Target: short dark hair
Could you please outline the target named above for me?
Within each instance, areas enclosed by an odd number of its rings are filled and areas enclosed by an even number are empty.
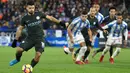
[[[114,7],[110,7],[109,10],[109,11],[113,9],[118,10]]]
[[[29,1],[28,0],[27,5],[34,5],[34,1]]]
[[[124,15],[120,12],[116,14],[118,15],[116,16],[120,16]]]
[[[94,2],[93,1],[92,6],[97,5],[101,6],[100,5],[100,3],[96,2]]]
[[[88,9],[84,9],[86,10],[83,10],[81,14],[85,15],[88,14]]]

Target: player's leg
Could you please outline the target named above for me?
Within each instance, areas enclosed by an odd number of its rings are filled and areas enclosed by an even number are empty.
[[[115,51],[109,60],[112,65],[114,62],[114,58],[121,52],[121,48],[120,47],[116,47],[116,50]]]
[[[91,46],[91,42],[89,41],[89,37],[87,36],[86,38],[84,35],[85,42],[87,46]],[[74,55],[75,58],[76,56],[79,52],[81,48],[80,48],[76,50],[73,55]],[[85,56],[86,54],[86,57],[88,53],[89,55],[90,51],[88,51],[84,53],[87,53],[83,55]]]
[[[92,47],[93,45],[94,47],[95,39],[100,37],[100,34],[98,29],[92,29],[93,31],[93,36]],[[95,50],[92,55],[93,58],[98,52],[96,51],[98,50]],[[99,49],[99,51],[100,51],[100,50]]]
[[[72,58],[75,62],[76,56],[79,52],[80,50],[80,49],[79,47],[75,52],[72,53]]]
[[[112,58],[116,57],[121,51],[121,48],[120,47],[116,47],[116,50],[111,57]]]
[[[78,64],[83,64],[83,62],[81,62],[82,55],[83,57],[84,55],[84,54],[87,49],[84,37],[83,36],[80,31],[79,33],[78,31],[78,33],[75,38],[75,42],[79,43],[80,45],[80,50],[77,56],[75,63]]]
[[[12,66],[17,63],[20,62],[20,59],[24,50],[23,49],[23,48],[18,47],[16,51],[16,55],[15,53],[16,59],[12,60],[9,64],[11,66]]]
[[[34,68],[39,61],[43,51],[44,51],[44,43],[42,41],[38,40],[35,42],[35,49],[36,53],[34,58],[32,59],[31,64],[32,68],[33,66]]]
[[[74,53],[76,56],[78,54],[81,48],[78,48]]]
[[[65,54],[72,54],[74,50],[74,48],[72,47],[68,47],[64,46],[64,50]],[[71,45],[73,44],[69,44],[67,45]]]
[[[104,56],[110,48],[110,45],[106,45],[106,46],[102,53],[102,56]]]
[[[106,46],[102,47],[99,49],[94,51],[92,55],[92,58],[94,58],[94,57],[97,53],[101,52],[106,48],[104,47]],[[104,33],[103,34],[105,38],[106,41],[107,39],[107,35],[108,34]]]
[[[74,43],[71,43],[70,39],[68,38],[67,37],[68,47],[64,46],[64,50],[65,54],[72,54],[74,50],[74,46],[73,48]]]
[[[36,52],[35,56],[32,60],[31,63],[31,65],[34,69],[35,66],[39,61],[42,53],[40,52]]]
[[[92,48],[91,41],[89,41],[89,38],[85,38],[85,42],[88,49],[87,50],[84,55],[83,60],[85,64],[88,64],[89,56],[91,49]]]
[[[25,51],[27,51],[33,47],[33,44],[31,40],[27,38],[26,40],[25,38],[25,40],[21,42],[20,46],[17,48],[15,56],[16,56],[16,58],[10,62],[10,66],[12,66],[19,62],[20,62],[21,56],[22,58],[22,53]]]
[[[97,53],[101,52],[105,49],[105,45],[104,47],[99,48],[101,49],[95,50],[94,51],[92,55],[92,58],[94,58],[94,57]]]
[[[64,46],[64,50],[65,54],[72,54],[72,58],[74,62],[76,58],[76,57],[74,53],[74,45],[73,47],[74,43],[71,43],[69,40],[68,42],[68,47]]]
[[[102,62],[105,54],[110,50],[110,45],[106,45],[104,50],[103,51],[101,56],[99,62]]]
[[[24,51],[23,47],[22,49],[21,47],[23,46],[19,47],[18,48],[16,54],[16,60],[19,61],[20,61],[22,54]],[[23,29],[22,34],[19,38],[19,40],[17,41],[22,42],[27,36],[28,35],[24,33],[26,33],[25,29]],[[22,44],[21,43],[21,45],[22,45]]]
[[[101,52],[105,49],[105,45],[104,47],[102,47],[96,51],[98,52],[96,53]]]
[[[76,59],[76,62],[74,63],[79,64],[83,64],[81,61],[82,56],[84,56],[85,52],[87,49],[85,42],[81,42],[80,45],[81,48]]]
[[[113,58],[117,56],[121,51],[121,48],[120,47],[116,47],[116,49],[112,56],[111,57]]]
[[[110,60],[110,63],[113,64],[114,63],[114,59],[121,51],[122,38],[123,37],[120,37],[116,38],[114,45],[115,43],[116,45],[116,50],[115,51],[109,60]]]
[[[94,46],[95,40],[97,36],[98,35],[93,35],[92,46]]]
[[[112,55],[109,60],[112,65],[114,63],[114,59],[121,51],[120,45],[118,44],[115,51]]]
[[[99,62],[102,62],[105,54],[109,51],[111,46],[114,41],[115,40],[111,38],[113,37],[109,37],[107,40],[105,47],[105,49],[104,49],[100,58]]]
[[[112,56],[113,52],[113,46],[111,46],[109,51],[110,55],[110,58]]]
[[[83,60],[84,63],[87,64],[88,64],[89,57],[90,51],[92,47],[90,46],[88,46],[88,48],[84,55]]]

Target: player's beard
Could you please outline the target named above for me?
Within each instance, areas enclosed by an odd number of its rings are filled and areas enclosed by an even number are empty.
[[[33,15],[34,13],[35,12],[32,11],[28,12],[30,15]]]
[[[92,14],[92,15],[89,16],[92,18],[94,18],[96,16]]]

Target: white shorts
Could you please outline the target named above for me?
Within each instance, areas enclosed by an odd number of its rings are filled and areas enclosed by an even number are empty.
[[[76,43],[79,44],[83,42],[85,42],[85,40],[82,34],[80,33],[82,32],[76,32],[78,33],[74,36],[73,37],[74,42],[73,44],[72,42],[71,44],[71,42],[69,37],[67,36],[68,47],[70,48],[74,48],[74,45],[75,42]]]
[[[122,37],[108,37],[106,44],[109,45],[121,45],[122,43]]]

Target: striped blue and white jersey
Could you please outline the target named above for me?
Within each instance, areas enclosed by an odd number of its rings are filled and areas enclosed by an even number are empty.
[[[77,33],[78,32],[80,32],[83,27],[85,27],[87,28],[85,29],[90,28],[90,24],[87,18],[86,21],[81,21],[83,20],[79,17],[78,17],[74,19],[69,26],[73,35],[75,36]]]
[[[127,23],[123,21],[122,20],[122,24],[118,24],[117,21],[118,20],[113,20],[115,21],[111,22],[103,27],[101,28],[105,29],[110,28],[109,35],[109,37],[122,37],[122,33],[123,35],[124,33],[125,39],[127,39],[128,31],[127,27]]]
[[[104,16],[102,14],[98,12],[95,17],[98,19],[98,23],[101,24],[104,19]]]

